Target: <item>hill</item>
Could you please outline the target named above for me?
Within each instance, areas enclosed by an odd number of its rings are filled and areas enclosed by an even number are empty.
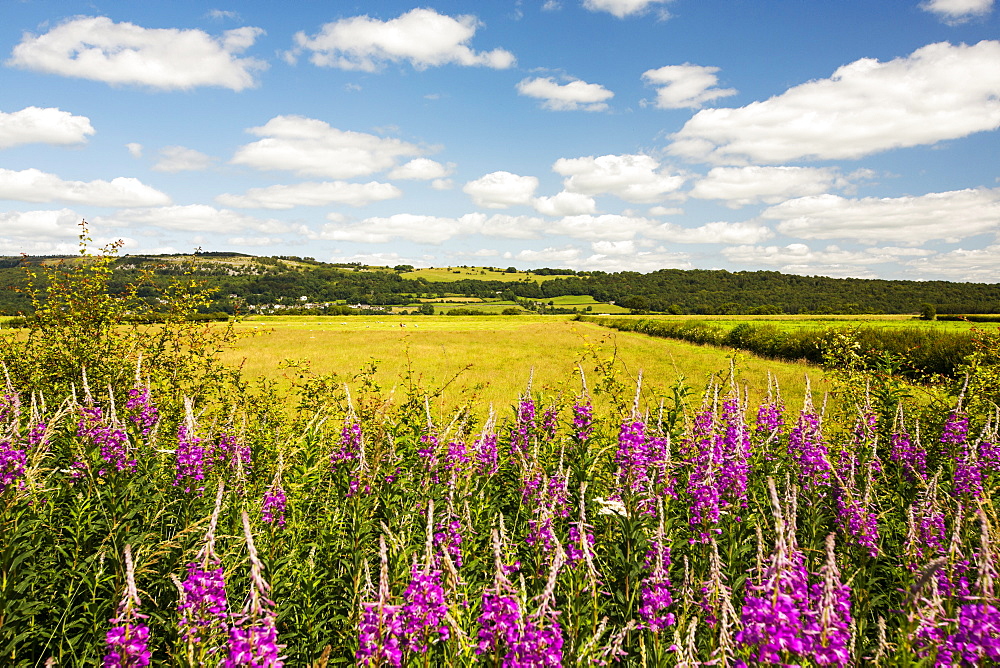
[[[545,304],[559,312],[561,304],[616,304],[638,313],[711,314],[759,314],[918,313],[924,303],[933,305],[939,314],[980,314],[1000,312],[1000,284],[834,278],[783,274],[772,271],[741,272],[667,269],[647,273],[584,271],[545,268],[528,271],[490,267],[457,267],[416,269],[412,266],[380,267],[349,263],[334,264],[295,256],[258,257],[239,253],[214,252],[189,255],[128,255],[116,259],[112,288],[123,288],[127,282],[144,281],[140,295],[154,301],[172,280],[195,277],[217,292],[210,310],[230,313],[272,305],[293,308],[356,304],[386,306],[402,306],[451,297],[467,297],[485,301],[506,301],[527,306]],[[22,292],[29,282],[25,270],[33,265],[84,261],[79,257],[0,257],[0,313],[10,315],[31,311],[30,299]]]

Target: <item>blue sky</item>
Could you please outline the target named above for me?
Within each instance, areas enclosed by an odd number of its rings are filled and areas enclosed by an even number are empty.
[[[126,253],[188,252],[196,248],[388,265],[473,265],[650,271],[661,268],[764,269],[811,275],[1000,282],[1000,20],[993,0],[548,0],[404,2],[244,2],[227,4],[0,0],[0,254],[74,252],[79,220],[86,218],[96,241],[124,239]]]

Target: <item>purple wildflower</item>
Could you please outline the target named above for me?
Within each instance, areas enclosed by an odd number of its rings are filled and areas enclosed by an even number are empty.
[[[137,388],[129,389],[129,397],[124,408],[130,413],[130,418],[144,436],[148,435],[159,419],[159,411],[151,402],[149,388]]]
[[[202,643],[206,637],[218,632],[225,634],[228,630],[227,621],[229,615],[225,584],[224,571],[217,559],[208,564],[189,563],[187,571],[187,575],[182,584],[183,592],[178,607],[180,618],[181,637],[187,642]]]
[[[591,435],[593,431],[593,405],[588,401],[578,400],[573,407],[573,432],[574,437],[581,441],[587,440]]]
[[[106,419],[101,408],[92,405],[81,408],[81,418],[78,423],[77,434],[99,448],[101,459],[112,466],[115,472],[134,471],[137,466],[137,461],[133,458],[129,441],[126,431],[119,425],[115,419]],[[103,468],[99,473],[103,475]]]
[[[665,540],[663,536],[659,536],[651,542],[651,549],[646,553],[645,565],[648,570],[648,574],[643,580],[641,586],[641,605],[639,609],[639,614],[648,628],[656,634],[675,623],[675,616],[668,611],[673,602],[670,591],[669,568],[671,562],[670,555],[670,548],[664,544]]]
[[[402,625],[407,649],[422,653],[427,652],[430,643],[438,639],[445,642],[450,636],[450,629],[445,622],[447,607],[441,581],[441,571],[434,569],[424,570],[415,563],[411,572],[411,580],[404,594],[405,603],[402,608]]]
[[[287,504],[286,494],[279,480],[276,479],[268,489],[265,494],[262,504],[262,518],[265,523],[272,524],[276,524],[280,527],[284,527],[286,523],[285,513]]]
[[[359,459],[362,447],[362,432],[360,423],[352,421],[345,424],[342,429],[339,444],[339,449],[335,451],[331,454],[331,464],[335,467],[344,462],[353,461]]]
[[[798,464],[798,481],[804,490],[816,489],[823,495],[831,483],[831,470],[827,448],[821,430],[818,416],[810,410],[802,409],[796,426],[791,431],[789,439],[789,453]]]
[[[194,489],[200,492],[204,489],[202,483],[206,476],[206,449],[201,438],[196,436],[192,427],[183,422],[178,428],[175,470],[174,486],[184,485],[184,492],[190,492]]]
[[[267,598],[271,586],[263,579],[263,566],[259,559],[253,540],[247,513],[243,511],[242,520],[251,566],[251,582],[250,597],[241,615],[235,618],[229,630],[229,652],[223,663],[224,668],[234,668],[245,666],[256,668],[280,668],[284,665],[279,653],[283,647],[278,642],[275,620],[274,602]]]
[[[901,429],[892,434],[890,438],[891,444],[890,460],[900,466],[906,478],[912,482],[919,480],[926,480],[927,470],[926,451],[919,445],[919,438],[915,444],[910,434]]]
[[[403,647],[400,640],[403,636],[402,615],[401,606],[376,603],[363,603],[361,617],[359,623],[359,646],[355,656],[359,666],[381,665],[384,661],[395,668],[401,667]]]
[[[526,451],[530,441],[531,435],[537,431],[535,420],[536,410],[533,400],[529,397],[523,397],[518,406],[515,427],[511,430],[510,445],[510,449],[512,453],[518,453]]]
[[[134,668],[150,665],[151,653],[148,648],[149,628],[141,620],[147,617],[137,612],[141,602],[138,596],[134,578],[134,570],[130,545],[126,545],[124,552],[126,571],[126,591],[115,617],[110,620],[113,625],[106,634],[106,653],[103,659],[103,668]]]
[[[18,448],[12,441],[0,441],[0,493],[2,493],[25,475],[25,471],[27,462],[27,451],[23,448]]]

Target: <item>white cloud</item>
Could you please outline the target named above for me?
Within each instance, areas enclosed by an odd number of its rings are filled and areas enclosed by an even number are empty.
[[[973,46],[938,43],[920,48],[911,55],[886,62],[865,58],[839,68],[831,78],[804,83],[768,100],[733,109],[718,108],[699,111],[673,137],[670,153],[694,160],[736,164],[749,161],[772,164],[804,159],[854,159],[889,149],[930,144],[1000,127],[1000,41],[983,41]]]
[[[626,201],[640,203],[650,203],[659,201],[680,188],[686,179],[683,175],[671,174],[649,155],[605,155],[597,157],[592,156],[570,159],[558,159],[553,166],[554,171],[567,177],[564,181],[564,190],[587,195],[612,194]]]
[[[653,206],[648,211],[649,215],[656,216],[672,216],[681,215],[685,212],[682,208],[658,206]]]
[[[151,168],[155,171],[174,173],[185,171],[202,171],[207,169],[211,166],[215,159],[201,152],[181,146],[167,146],[160,150],[161,159]]]
[[[690,258],[689,254],[668,252],[663,247],[645,251],[636,250],[635,245],[630,242],[596,242],[591,245],[593,253],[587,256],[581,249],[572,246],[560,247],[547,247],[541,250],[526,249],[514,254],[506,255],[507,259],[534,266],[559,266],[582,270],[620,271],[625,270],[648,272],[666,268],[691,268]]]
[[[460,218],[453,218],[401,213],[386,217],[372,217],[355,224],[345,225],[334,223],[325,224],[315,236],[319,239],[365,243],[387,243],[395,239],[403,239],[417,243],[439,244],[454,237],[479,231],[486,216],[469,214]]]
[[[436,161],[426,158],[416,158],[394,169],[388,174],[389,178],[404,180],[424,180],[441,179],[449,175],[454,171],[455,165],[451,163],[444,165]]]
[[[476,52],[468,46],[481,23],[474,16],[466,15],[455,17],[439,14],[432,9],[417,8],[388,21],[382,21],[366,16],[357,16],[325,24],[316,35],[309,37],[302,31],[295,35],[295,47],[289,55],[291,60],[304,51],[310,52],[310,62],[318,66],[375,72],[387,62],[408,62],[417,69],[452,64],[467,66],[483,66],[498,69],[510,68],[516,61],[510,52],[499,48],[486,52]]]
[[[548,225],[543,218],[529,216],[512,216],[500,214],[490,216],[476,211],[456,218],[404,213],[395,214],[387,217],[370,217],[355,223],[345,223],[341,216],[327,216],[332,222],[323,226],[320,232],[313,234],[313,238],[366,243],[387,243],[396,239],[402,239],[417,243],[439,244],[456,237],[475,235],[521,239],[538,238],[539,232]]]
[[[57,108],[42,108],[31,106],[12,113],[0,112],[0,149],[33,143],[43,143],[57,145],[68,145],[87,142],[87,136],[96,133],[87,117],[75,115]]]
[[[641,217],[613,214],[603,214],[601,215],[578,215],[566,216],[549,224],[545,231],[551,234],[568,236],[577,239],[591,241],[621,241],[630,240],[657,227],[660,223]]]
[[[417,146],[394,138],[385,138],[365,133],[339,130],[322,121],[299,116],[277,116],[260,127],[251,128],[248,132],[264,138],[238,148],[231,162],[264,170],[289,170],[301,175],[319,176],[337,179],[358,177],[393,168],[400,158],[420,155],[424,151]]]
[[[528,249],[522,250],[512,257],[515,259],[534,265],[550,263],[565,265],[576,262],[582,255],[580,249],[571,247],[561,248],[548,247],[540,251]]]
[[[591,243],[591,247],[594,252],[603,255],[627,256],[636,254],[638,249],[634,240],[626,240],[622,241],[599,241]]]
[[[58,210],[15,211],[0,212],[0,238],[4,237],[28,240],[54,240],[78,237],[81,218],[76,212],[66,208]]]
[[[364,265],[371,266],[383,266],[390,267],[402,264],[408,264],[415,267],[426,267],[430,266],[426,260],[409,258],[394,252],[386,252],[384,253],[364,253],[349,255],[336,255],[329,258],[328,262],[339,263],[348,263],[359,262]]]
[[[559,84],[553,77],[523,79],[517,86],[518,94],[542,100],[542,108],[557,111],[575,110],[594,111],[605,111],[608,107],[606,101],[613,97],[614,93],[597,84],[587,83],[580,80],[572,80],[564,84]]]
[[[438,191],[450,190],[454,188],[454,181],[451,179],[434,179],[431,183],[431,188]]]
[[[923,255],[929,255],[933,252],[920,249],[891,247],[866,249],[857,251],[841,249],[837,246],[829,246],[822,250],[817,251],[804,244],[794,243],[786,246],[757,246],[747,245],[725,248],[721,252],[729,261],[743,264],[776,266],[781,272],[803,275],[823,275],[841,277],[873,278],[877,276],[869,267],[874,264],[898,263],[902,259]]]
[[[309,182],[292,185],[275,185],[270,187],[249,189],[244,195],[221,194],[215,200],[225,206],[241,208],[290,209],[296,206],[323,206],[331,204],[345,204],[353,206],[363,206],[373,202],[402,197],[402,191],[391,184],[372,181],[364,184],[339,181],[333,182]]]
[[[148,29],[129,23],[115,23],[108,17],[76,17],[61,24],[42,35],[25,34],[6,64],[36,71],[100,81],[111,84],[136,84],[164,90],[189,89],[200,86],[218,86],[238,91],[257,85],[253,74],[267,66],[262,60],[236,57],[251,46],[263,30],[252,27],[243,27],[224,32],[220,37],[214,37],[200,30]]]
[[[643,72],[642,78],[647,83],[659,87],[657,93],[656,106],[663,109],[699,108],[707,102],[734,95],[738,92],[734,89],[724,89],[716,88],[718,81],[716,74],[720,68],[709,66],[700,66],[687,63],[681,65],[667,66]]]
[[[169,204],[171,199],[165,194],[130,177],[117,177],[110,181],[98,180],[86,182],[82,181],[66,181],[53,174],[43,172],[34,168],[21,171],[15,171],[0,168],[0,199],[34,202],[62,202],[95,206],[120,207],[153,206]]]
[[[261,247],[276,246],[284,241],[280,238],[276,238],[264,236],[259,236],[255,237],[231,237],[227,239],[228,243],[239,246],[252,247]]]
[[[487,208],[496,209],[519,205],[530,204],[540,181],[534,176],[522,176],[503,171],[498,171],[487,174],[480,178],[465,184],[463,191],[470,196],[475,204]]]
[[[740,167],[715,167],[703,178],[696,183],[688,194],[695,198],[724,200],[731,209],[759,202],[774,204],[790,198],[822,194],[835,187],[841,187],[847,184],[836,169],[780,166],[771,167],[755,166]]]
[[[926,11],[936,14],[945,22],[954,25],[963,23],[974,17],[988,14],[993,8],[994,0],[927,0],[919,5]]]
[[[648,237],[676,243],[749,244],[758,243],[774,236],[773,231],[769,227],[757,224],[740,222],[735,223],[723,222],[711,222],[695,228],[687,228],[675,225],[665,224],[646,233]]]
[[[583,6],[590,11],[605,11],[610,13],[619,18],[641,13],[653,5],[669,2],[669,0],[584,0]]]
[[[984,233],[1000,234],[1000,189],[979,188],[894,198],[873,198],[851,199],[829,194],[794,199],[766,209],[761,215],[765,219],[780,221],[777,229],[786,235],[806,239],[850,239],[865,243],[892,241],[914,245],[937,239],[952,242]]]
[[[596,213],[596,202],[592,197],[582,194],[563,191],[551,197],[540,197],[533,200],[533,205],[536,210],[544,215],[556,217],[561,216]]]
[[[129,153],[133,158],[140,158],[143,153],[143,148],[142,144],[132,142],[125,144],[125,146]]]
[[[164,207],[124,209],[110,216],[94,218],[95,223],[116,226],[152,226],[170,230],[221,233],[233,233],[245,230],[253,230],[266,234],[279,234],[292,231],[292,227],[280,221],[272,219],[261,219],[225,209],[219,209],[206,205],[180,205]]]
[[[914,275],[923,279],[932,275],[955,281],[968,281],[994,283],[1000,282],[1000,245],[994,244],[978,249],[956,249],[945,253],[935,254],[911,260],[904,263]]]

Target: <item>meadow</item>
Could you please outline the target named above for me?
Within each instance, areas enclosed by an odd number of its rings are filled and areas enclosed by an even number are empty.
[[[650,396],[666,395],[679,379],[700,389],[711,381],[728,383],[731,363],[736,356],[737,382],[750,388],[754,399],[767,391],[769,373],[789,394],[801,394],[810,373],[821,390],[823,382],[818,368],[803,364],[765,361],[746,354],[679,341],[656,339],[640,334],[609,331],[591,323],[574,322],[570,316],[519,316],[352,317],[348,318],[270,317],[242,321],[237,328],[256,335],[241,340],[222,358],[232,364],[240,364],[247,377],[273,378],[287,388],[299,369],[282,370],[284,359],[307,363],[313,374],[336,374],[345,382],[373,361],[377,370],[373,378],[390,391],[409,382],[410,377],[428,391],[450,384],[438,401],[458,403],[463,395],[481,408],[510,406],[524,391],[532,377],[535,390],[572,395],[581,390],[580,368],[588,375],[599,365],[611,364],[622,378],[633,384],[642,370],[645,390]]]
[[[1000,663],[1000,602],[996,588],[1000,485],[1000,334],[983,336],[962,363],[960,379],[925,388],[865,367],[848,333],[797,386],[807,367],[772,361],[557,317],[279,318],[222,325],[191,322],[185,317],[206,300],[179,282],[166,322],[144,327],[121,316],[143,312],[135,293],[107,292],[108,265],[99,258],[53,275],[47,300],[28,331],[4,333],[0,353],[7,379],[0,400],[0,658],[4,666],[394,666],[980,666]]]

